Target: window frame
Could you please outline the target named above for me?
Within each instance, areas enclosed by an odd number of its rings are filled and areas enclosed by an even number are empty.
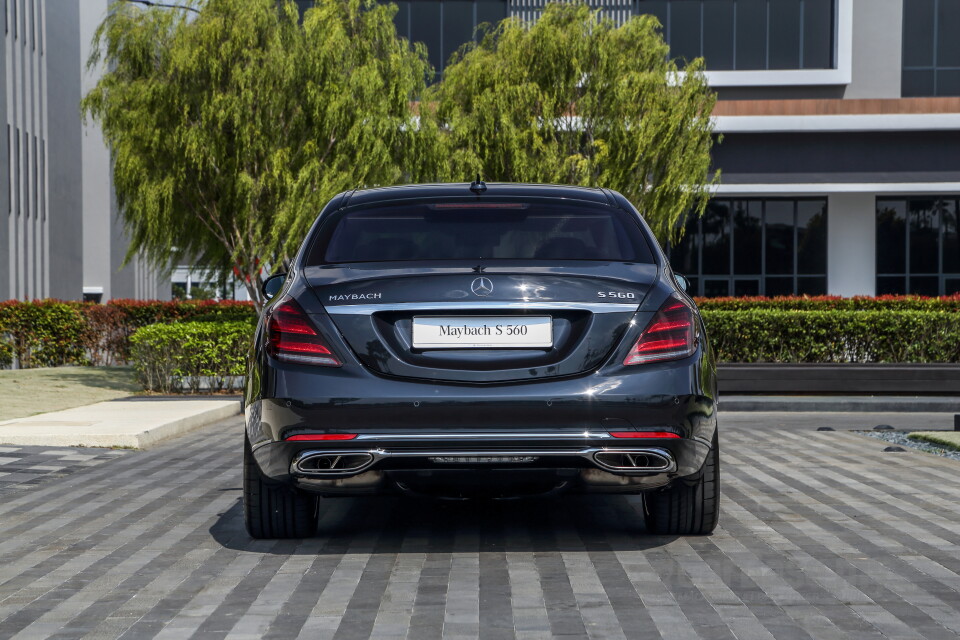
[[[904,2],[902,23],[901,88],[901,97],[907,98],[918,97],[953,97],[960,96],[960,81],[955,92],[941,93],[939,87],[940,76],[941,72],[949,72],[960,75],[960,65],[947,66],[938,64],[941,52],[939,44],[940,34],[940,8],[945,0],[931,0],[932,6],[932,33],[928,35],[932,56],[932,63],[928,65],[909,65],[905,64],[907,51],[909,46],[917,46],[916,42],[908,43],[906,30],[907,26],[907,14],[910,9],[908,2]],[[908,84],[904,80],[909,72],[927,72],[932,74],[932,92],[906,92],[902,89]],[[946,0],[950,2],[955,2],[955,0]]]
[[[914,272],[911,268],[911,223],[910,214],[912,201],[933,201],[936,211],[936,203],[953,201],[955,215],[960,218],[960,195],[948,195],[878,196],[875,200],[875,229],[877,240],[875,264],[875,280],[876,292],[880,291],[881,278],[902,278],[904,283],[903,291],[892,295],[929,295],[911,292],[911,278],[938,278],[938,296],[946,295],[946,280],[960,280],[960,272],[944,272],[944,248],[946,228],[941,215],[937,221],[937,258],[938,272]],[[903,203],[905,212],[903,241],[904,245],[904,272],[881,272],[879,237],[879,216],[883,202]],[[960,234],[960,219],[957,223]]]
[[[729,247],[727,258],[727,274],[706,273],[704,269],[703,256],[703,217],[698,217],[695,221],[697,273],[690,273],[674,268],[674,271],[688,278],[693,285],[690,294],[700,297],[705,296],[705,281],[727,281],[727,296],[736,295],[737,281],[759,281],[758,295],[767,297],[767,278],[782,278],[791,280],[792,295],[799,295],[798,290],[801,278],[822,278],[824,283],[824,293],[828,292],[829,254],[827,244],[829,239],[825,238],[823,271],[814,273],[799,273],[799,242],[801,230],[798,226],[798,220],[801,202],[822,203],[825,215],[824,228],[826,233],[829,216],[829,202],[826,197],[754,198],[731,197],[715,198],[715,202],[728,203],[729,212],[726,222],[726,231],[729,238]],[[792,269],[790,274],[768,273],[767,254],[767,206],[769,202],[792,202]],[[736,246],[736,226],[733,221],[733,212],[737,210],[739,203],[745,203],[756,202],[760,203],[761,232],[760,237],[760,271],[756,273],[737,273],[735,260]],[[670,260],[673,248],[669,243],[665,252]]]

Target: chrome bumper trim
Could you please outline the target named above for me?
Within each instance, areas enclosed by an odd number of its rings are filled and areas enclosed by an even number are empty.
[[[622,474],[639,473],[669,473],[677,470],[676,460],[668,450],[659,448],[613,449],[602,447],[589,447],[575,450],[535,449],[520,448],[485,450],[445,450],[441,449],[392,451],[381,449],[357,450],[308,450],[300,452],[291,463],[290,470],[291,474],[302,477],[340,477],[357,474],[373,467],[382,460],[389,458],[405,459],[438,457],[496,457],[511,458],[519,456],[550,457],[564,457],[585,459],[598,468]],[[312,457],[333,454],[345,456],[370,454],[373,458],[371,462],[359,469],[347,472],[329,472],[300,469],[299,465],[301,461]],[[655,468],[641,468],[632,470],[612,468],[603,464],[596,459],[595,454],[625,450],[637,454],[651,454],[667,460],[667,466]]]
[[[376,441],[437,440],[469,440],[473,441],[496,440],[516,441],[521,440],[560,440],[565,441],[602,440],[612,440],[613,436],[606,432],[592,432],[588,431],[578,432],[565,431],[551,432],[506,432],[477,431],[473,432],[427,432],[415,434],[404,433],[400,434],[359,434],[354,441]]]

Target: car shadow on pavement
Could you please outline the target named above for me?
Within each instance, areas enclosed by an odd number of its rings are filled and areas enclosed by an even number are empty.
[[[322,500],[318,533],[308,540],[253,540],[244,530],[242,504],[239,499],[223,513],[209,530],[214,539],[226,548],[243,551],[289,555],[340,555],[348,552],[361,553],[451,553],[487,551],[498,552],[607,551],[655,549],[670,543],[677,537],[647,534],[643,523],[641,498],[634,496],[579,496],[504,501],[484,500],[450,501],[405,497],[334,498]]]

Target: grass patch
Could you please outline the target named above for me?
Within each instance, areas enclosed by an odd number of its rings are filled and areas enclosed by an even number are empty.
[[[909,438],[915,440],[922,441],[934,444],[953,450],[960,451],[960,432],[914,432],[909,434]]]
[[[71,408],[132,395],[139,390],[131,366],[118,367],[64,367],[0,371],[0,421]]]

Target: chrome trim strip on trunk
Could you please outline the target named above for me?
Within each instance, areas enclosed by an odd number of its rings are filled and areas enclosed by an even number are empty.
[[[479,309],[490,310],[585,310],[594,313],[616,313],[633,312],[638,309],[639,303],[626,304],[620,303],[563,302],[555,301],[478,301],[466,299],[460,301],[450,302],[435,302],[417,303],[413,302],[324,306],[330,315],[368,315],[382,311],[470,311]]]

